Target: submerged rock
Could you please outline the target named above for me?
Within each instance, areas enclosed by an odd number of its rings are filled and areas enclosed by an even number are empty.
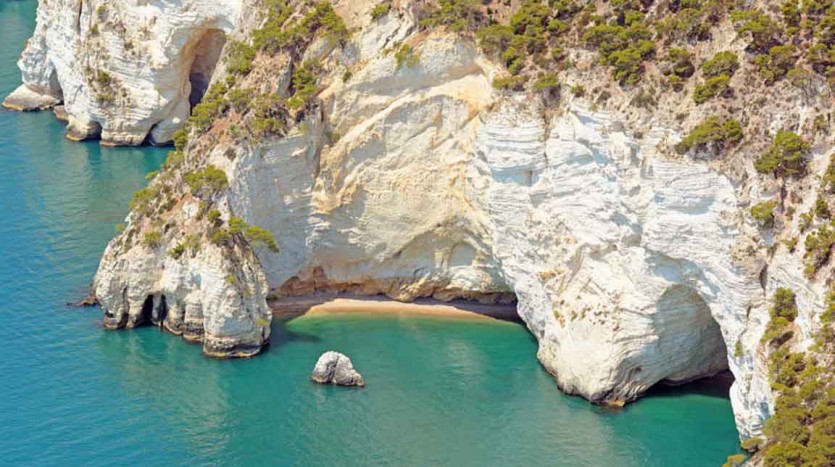
[[[343,354],[333,351],[328,351],[320,356],[311,374],[311,380],[320,384],[334,384],[342,386],[357,386],[361,387],[365,386],[364,379],[355,369],[350,358]]]

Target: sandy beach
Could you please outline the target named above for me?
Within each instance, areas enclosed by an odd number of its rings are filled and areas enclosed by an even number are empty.
[[[308,297],[291,297],[269,302],[275,318],[288,319],[304,315],[316,315],[349,313],[411,315],[434,316],[455,319],[496,320],[519,320],[515,304],[481,304],[476,302],[462,301],[444,302],[432,299],[422,299],[409,303],[400,302],[384,297],[366,297],[350,295],[325,295]]]

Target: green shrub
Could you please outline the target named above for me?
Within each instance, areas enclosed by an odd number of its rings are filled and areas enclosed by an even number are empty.
[[[475,30],[477,25],[482,22],[482,16],[479,11],[480,0],[438,0],[435,6],[428,7],[422,13],[419,23],[422,28],[432,28],[440,26],[446,26],[450,31],[457,32],[468,30]]]
[[[215,224],[219,222],[221,219],[222,214],[221,213],[218,209],[212,209],[208,211],[207,216],[207,220],[211,223]]]
[[[248,122],[254,135],[258,137],[263,137],[277,135],[285,135],[287,128],[287,123],[288,117],[286,109],[281,98],[273,94],[258,96],[260,97],[256,98],[253,112],[251,118]]]
[[[793,332],[789,327],[789,322],[784,318],[770,319],[762,339],[762,341],[774,346],[779,346],[788,341],[793,336]]]
[[[166,158],[164,165],[166,169],[172,169],[180,166],[184,160],[184,152],[176,150],[174,151],[169,151]]]
[[[821,319],[822,326],[815,337],[816,344],[807,352],[793,352],[787,344],[793,335],[789,321],[796,319],[797,311],[794,294],[789,289],[779,289],[775,297],[767,332],[763,340],[770,343],[768,368],[772,388],[777,394],[774,412],[765,424],[764,431],[767,438],[743,447],[749,450],[763,447],[762,462],[767,467],[789,467],[800,466],[811,467],[835,465],[835,374],[830,364],[819,365],[817,355],[825,362],[830,362],[835,353],[835,333],[827,316],[835,307],[835,295],[831,291],[827,296],[827,311]]]
[[[830,219],[831,215],[829,204],[822,197],[818,196],[815,203],[814,211],[816,217],[823,219]]]
[[[653,34],[644,23],[642,15],[638,12],[633,11],[625,16],[624,25],[600,24],[588,28],[583,35],[583,41],[589,46],[596,47],[601,56],[601,63],[612,66],[615,77],[622,85],[630,85],[635,84],[640,80],[642,73],[642,62],[649,58],[655,51],[655,44],[651,41]]]
[[[835,154],[832,154],[830,157],[829,163],[825,172],[822,178],[822,186],[825,191],[829,193],[835,193]]]
[[[701,5],[693,4],[697,8],[689,7],[683,8],[674,14],[667,14],[656,23],[656,29],[661,36],[668,38],[672,42],[696,40],[704,40],[709,38],[710,22],[705,16],[705,11],[698,7]],[[679,4],[683,6],[688,2],[684,1]]]
[[[585,87],[581,85],[575,85],[571,87],[570,91],[573,96],[579,98],[585,96],[586,92]]]
[[[745,463],[746,459],[745,455],[741,454],[737,454],[728,456],[725,463],[723,463],[722,467],[740,467]]]
[[[238,234],[243,232],[249,225],[241,218],[237,217],[231,217],[228,222],[229,228],[230,233],[234,234]]]
[[[798,314],[796,302],[796,296],[793,290],[786,288],[778,288],[775,292],[772,299],[772,306],[770,310],[770,315],[772,319],[783,318],[791,322],[795,320]]]
[[[549,73],[541,76],[534,82],[533,86],[533,90],[537,92],[551,92],[555,91],[559,89],[559,85],[558,76],[554,73]]]
[[[749,49],[756,51],[765,51],[775,45],[781,34],[779,26],[766,15],[761,12],[754,10],[737,10],[731,12],[731,18],[734,23],[735,28],[739,34],[750,33],[752,38]]]
[[[777,134],[769,150],[755,161],[755,168],[759,173],[768,174],[773,174],[777,176],[796,176],[800,175],[805,171],[806,163],[805,157],[810,148],[809,144],[801,137],[793,132],[780,130]]]
[[[227,52],[225,57],[227,66],[227,71],[234,75],[246,75],[250,73],[252,69],[252,63],[256,56],[256,49],[247,43],[233,40],[226,47]]]
[[[741,126],[737,120],[732,119],[723,121],[719,116],[711,116],[704,120],[697,126],[675,146],[676,151],[682,154],[694,150],[710,150],[721,151],[734,144],[738,143],[743,137]]]
[[[180,259],[185,252],[186,251],[186,247],[185,245],[181,243],[176,246],[170,250],[168,251],[168,255],[172,258],[176,260]]]
[[[248,226],[244,231],[244,236],[251,245],[256,248],[266,248],[273,252],[277,253],[279,250],[272,233],[263,228],[256,226]]]
[[[756,437],[758,438],[750,438],[742,441],[740,445],[742,449],[749,452],[753,452],[759,449],[759,448],[763,443],[764,439]]]
[[[255,48],[271,54],[276,53],[285,48],[302,48],[316,37],[321,35],[333,43],[342,43],[348,38],[349,32],[341,17],[337,14],[330,3],[326,1],[320,1],[299,20],[291,24],[287,24],[293,13],[293,9],[287,2],[278,0],[271,0],[267,7],[267,20],[264,25],[253,33],[254,43]]]
[[[182,244],[187,250],[193,254],[200,250],[201,242],[200,237],[196,235],[190,234],[191,235],[186,235],[184,239]]]
[[[787,0],[781,5],[780,9],[783,20],[786,24],[793,27],[797,27],[800,25],[801,15],[801,11],[799,3],[795,1],[791,0]]]
[[[523,68],[525,64],[525,55],[521,49],[514,46],[511,46],[502,53],[501,58],[510,73],[515,75],[519,73]]]
[[[768,446],[764,452],[764,459],[767,460],[763,463],[768,467],[791,467],[803,465],[806,454],[805,448],[801,443],[793,442],[779,443]],[[778,434],[783,430],[777,429]]]
[[[524,90],[525,83],[527,82],[527,77],[521,76],[509,76],[511,77],[497,78],[492,82],[495,89],[504,90],[520,91]]]
[[[815,72],[822,74],[826,74],[835,64],[835,45],[829,46],[822,43],[812,45],[807,51],[806,57]]]
[[[227,99],[232,109],[239,113],[244,114],[250,109],[253,99],[252,90],[248,89],[232,89],[227,94]]]
[[[813,214],[809,213],[800,213],[800,221],[798,225],[801,232],[805,232],[811,225],[814,220]]]
[[[212,196],[224,190],[228,187],[228,180],[224,171],[212,165],[207,165],[204,169],[187,174],[184,179],[194,193],[200,196]]]
[[[515,37],[512,27],[498,24],[494,24],[477,31],[476,35],[480,46],[486,55],[501,55],[510,45]]]
[[[176,151],[183,152],[188,142],[188,134],[185,129],[181,129],[174,132],[173,137],[174,146]]]
[[[815,231],[807,235],[805,242],[805,253],[804,258],[806,275],[811,278],[816,274],[818,270],[828,263],[831,255],[832,246],[835,246],[835,232],[826,226],[821,226]]]
[[[159,195],[159,191],[158,186],[154,185],[142,189],[136,192],[133,196],[129,206],[131,210],[143,214],[148,214],[153,203]]]
[[[612,53],[607,57],[606,62],[613,67],[614,75],[615,79],[622,85],[632,85],[637,83],[640,79],[643,73],[642,63],[654,53],[655,47],[651,41],[647,40],[640,40],[639,42],[632,44],[624,50],[619,50]]]
[[[739,67],[739,63],[736,54],[730,51],[724,51],[718,53],[702,64],[702,69],[705,77],[714,77],[722,75],[732,76]]]
[[[551,16],[551,12],[549,8],[538,1],[524,0],[519,8],[512,16],[510,20],[510,25],[515,34],[532,36],[542,35],[548,23]]]
[[[766,342],[775,347],[778,347],[789,340],[793,335],[790,325],[796,318],[797,314],[796,297],[792,289],[785,288],[778,288],[772,298],[772,305],[769,312],[770,319],[765,332],[762,338],[762,342]],[[780,359],[780,354],[772,355],[772,368]]]
[[[816,31],[816,38],[823,44],[831,46],[835,45],[835,9],[830,6],[821,20],[815,29]]]
[[[215,120],[221,117],[228,109],[228,103],[224,98],[229,88],[223,83],[215,83],[209,89],[201,102],[192,109],[192,114],[188,121],[199,133],[208,130],[214,124]]]
[[[146,233],[143,238],[143,245],[149,248],[155,248],[159,246],[161,242],[162,237],[160,231],[153,230]]]
[[[274,252],[278,253],[278,247],[272,233],[262,227],[249,225],[242,219],[238,217],[231,217],[228,222],[228,233],[235,235],[241,234],[253,248],[266,248]]]
[[[790,44],[785,45],[770,47],[768,54],[758,55],[754,62],[765,81],[769,84],[782,79],[787,75],[788,71],[792,69],[796,60],[795,56],[796,52],[796,47]]]
[[[304,62],[294,71],[292,79],[294,94],[287,102],[288,106],[293,109],[299,109],[309,104],[319,92],[318,81],[322,68],[321,64],[317,61],[308,60]]]
[[[752,206],[750,212],[753,219],[762,226],[767,227],[773,226],[775,220],[774,211],[777,205],[777,201],[765,201]]]
[[[216,245],[221,246],[225,246],[229,244],[232,240],[232,236],[229,231],[223,228],[218,228],[213,231],[211,235],[211,241]]]
[[[419,57],[417,53],[411,45],[404,43],[398,48],[395,54],[395,57],[397,65],[397,69],[401,69],[404,65],[408,68],[418,65],[419,61]]]
[[[677,77],[682,78],[687,78],[693,75],[695,71],[695,67],[692,62],[692,57],[691,53],[684,49],[680,48],[671,48],[668,50],[667,61],[672,65],[672,74]]]
[[[604,57],[615,51],[626,47],[625,41],[622,37],[624,28],[616,25],[604,24],[598,24],[587,29],[584,33],[582,39],[589,46],[596,47]]]
[[[718,76],[708,78],[704,83],[696,86],[693,96],[694,102],[698,104],[702,104],[715,97],[720,96],[725,96],[730,93],[729,76],[723,74]]]
[[[373,20],[378,20],[389,13],[391,9],[391,3],[382,3],[375,6],[370,13]]]

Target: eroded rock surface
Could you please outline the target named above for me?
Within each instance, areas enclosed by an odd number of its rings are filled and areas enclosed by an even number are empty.
[[[4,105],[17,110],[34,110],[48,108],[63,102],[69,119],[68,136],[73,139],[101,138],[106,145],[138,145],[144,142],[165,143],[171,141],[173,132],[182,127],[191,110],[190,97],[194,91],[202,89],[211,77],[226,38],[239,23],[242,7],[241,0],[188,0],[181,2],[161,0],[56,0],[40,3],[37,15],[37,27],[19,61],[23,84],[5,100]]]
[[[311,375],[311,380],[320,384],[334,384],[342,386],[357,386],[362,387],[366,385],[363,378],[354,368],[351,359],[343,354],[333,351],[327,351],[318,360],[313,369]]]
[[[602,403],[622,405],[658,383],[680,383],[729,369],[736,379],[730,395],[742,438],[756,436],[774,407],[760,340],[769,318],[767,298],[779,287],[792,287],[798,294],[798,328],[808,345],[823,307],[824,283],[803,277],[803,252],[788,249],[753,222],[747,212],[753,203],[778,196],[786,188],[755,173],[751,161],[762,147],[721,160],[676,154],[669,149],[711,112],[669,92],[651,110],[633,106],[636,91],[612,86],[605,70],[590,70],[587,50],[571,51],[579,66],[565,72],[566,85],[596,86],[610,96],[605,104],[567,95],[557,100],[496,90],[491,83],[504,69],[481,54],[471,39],[441,30],[419,31],[411,2],[402,1],[376,21],[369,16],[376,1],[334,1],[353,34],[341,47],[317,39],[301,54],[322,64],[319,99],[280,137],[246,140],[232,135],[236,115],[221,118],[187,150],[186,164],[151,183],[167,195],[157,203],[168,219],[155,245],[142,244],[145,234],[160,227],[150,218],[131,215],[126,231],[108,246],[96,278],[96,296],[106,311],[106,325],[119,328],[155,322],[185,337],[204,340],[209,355],[252,355],[269,340],[268,294],[301,295],[323,291],[386,295],[399,300],[467,298],[484,301],[518,301],[519,314],[539,343],[538,358],[565,391]],[[129,37],[140,33],[143,59],[108,60],[90,51],[95,40],[129,58],[125,41],[106,31],[94,40],[87,24],[100,3],[86,1],[78,13],[65,2],[44,3],[39,10],[39,28],[21,60],[25,86],[9,104],[41,108],[63,100],[73,134],[87,137],[99,129],[105,142],[134,144],[144,140],[167,141],[189,112],[195,87],[227,79],[222,66],[212,69],[224,37],[247,38],[258,16],[240,13],[253,6],[248,2],[139,2],[123,0],[106,4],[113,25],[121,17]],[[192,235],[207,241],[205,213],[183,184],[185,174],[209,163],[225,171],[229,188],[212,199],[226,223],[234,215],[274,233],[281,253],[237,243],[221,248],[212,245],[175,257],[169,254]],[[736,104],[770,117],[760,125],[769,132],[810,121],[820,101],[778,84],[765,108],[755,93],[738,95]],[[280,94],[288,89],[293,70],[288,57],[256,60],[250,81]],[[120,86],[116,101],[103,105],[95,76],[85,78],[80,63],[99,63]],[[708,55],[729,47],[741,52],[746,44],[724,23],[698,52]],[[796,212],[812,210],[815,184],[796,183],[797,199],[787,201]],[[809,180],[825,172],[830,149],[817,147],[810,165]],[[409,43],[419,60],[404,67],[391,52],[401,43]],[[789,218],[785,236],[805,235]],[[141,36],[144,24],[153,34]]]

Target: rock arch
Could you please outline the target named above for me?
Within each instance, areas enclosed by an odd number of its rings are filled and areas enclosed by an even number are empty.
[[[672,384],[680,384],[705,376],[710,376],[728,369],[727,350],[719,324],[714,320],[708,305],[696,290],[685,285],[676,284],[667,287],[656,303],[656,311],[652,316],[652,325],[657,337],[655,345],[659,357],[665,359],[668,374],[663,377],[662,382]]]

